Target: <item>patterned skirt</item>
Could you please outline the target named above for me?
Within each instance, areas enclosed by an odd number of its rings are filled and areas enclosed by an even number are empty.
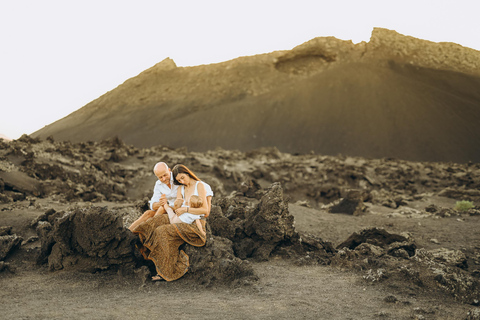
[[[159,276],[168,281],[172,281],[180,278],[187,272],[189,265],[189,256],[182,250],[178,248],[185,242],[191,245],[199,247],[205,245],[206,239],[202,234],[195,223],[191,224],[180,223],[174,224],[170,224],[167,213],[149,219],[137,226],[132,232],[138,235],[142,244],[139,249],[145,259],[153,261]],[[201,220],[202,227],[205,231],[205,220]]]

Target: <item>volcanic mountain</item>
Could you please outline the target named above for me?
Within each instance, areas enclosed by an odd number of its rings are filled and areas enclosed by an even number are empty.
[[[178,67],[168,58],[148,69],[66,117],[35,132],[32,136],[77,142],[91,140],[97,141],[115,136],[136,147],[148,147],[159,144],[174,147],[186,147],[193,151],[204,151],[216,148],[247,150],[273,146],[284,152],[295,153],[314,152],[329,155],[339,154],[374,158],[391,157],[408,160],[425,161],[480,162],[480,52],[451,43],[436,43],[402,35],[390,30],[375,28],[369,42],[356,44],[331,37],[315,38],[290,50],[239,58],[221,63],[191,67]]]

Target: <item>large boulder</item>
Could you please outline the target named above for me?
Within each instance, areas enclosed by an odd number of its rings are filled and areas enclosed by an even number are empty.
[[[113,268],[133,267],[135,263],[134,244],[135,236],[124,227],[121,217],[105,207],[91,207],[87,209],[76,209],[67,212],[53,222],[53,226],[47,221],[39,223],[37,231],[42,244],[40,263],[48,256],[48,265],[51,270],[67,269],[91,272]]]
[[[283,190],[280,183],[273,183],[267,190],[256,207],[252,210],[245,210],[243,225],[243,232],[236,231],[234,242],[234,248],[238,256],[242,258],[252,257],[261,260],[267,260],[272,252],[280,245],[285,242],[298,240],[299,238],[294,226],[294,217],[289,213],[287,203],[284,199],[283,194]]]
[[[294,225],[294,217],[289,213],[287,202],[284,198],[283,191],[281,184],[277,182],[271,185],[265,192],[258,203],[252,207],[252,203],[237,193],[236,196],[218,199],[212,211],[208,221],[213,234],[230,239],[236,256],[241,259],[252,258],[258,260],[267,260],[274,254],[294,259],[301,264],[328,264],[335,251],[332,244],[312,235],[306,234],[299,235],[296,231]]]
[[[199,248],[187,245],[184,250],[189,256],[189,268],[188,277],[201,284],[209,285],[221,283],[234,285],[241,284],[245,285],[250,284],[254,281],[258,280],[258,276],[255,273],[252,266],[249,261],[241,259],[235,256],[232,246],[232,242],[226,238],[213,236],[211,234],[205,246]]]
[[[144,261],[136,251],[134,244],[139,239],[123,226],[122,217],[106,207],[99,207],[93,206],[86,209],[75,209],[64,213],[48,210],[40,221],[35,221],[36,229],[42,245],[38,259],[38,263],[48,263],[49,270],[67,270],[93,272],[104,270],[118,270],[121,274],[126,275],[135,273],[140,274],[143,280],[147,279],[149,275],[148,266],[151,262]],[[207,245],[199,248],[185,244],[184,251],[189,255],[190,265],[187,279],[192,279],[199,283],[209,285],[214,283],[233,284],[245,284],[258,279],[248,261],[244,261],[235,256],[232,246],[232,242],[227,238],[212,235],[211,228],[207,228]]]

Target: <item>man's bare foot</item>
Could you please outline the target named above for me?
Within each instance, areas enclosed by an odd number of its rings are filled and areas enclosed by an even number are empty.
[[[164,279],[158,275],[152,277],[152,281],[163,281]]]

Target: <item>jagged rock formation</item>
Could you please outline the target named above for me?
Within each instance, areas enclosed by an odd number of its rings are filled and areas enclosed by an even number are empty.
[[[151,170],[157,161],[165,161],[169,164],[184,163],[212,186],[215,193],[211,214],[208,218],[207,245],[201,248],[185,247],[192,266],[184,281],[206,284],[251,284],[257,277],[253,264],[257,261],[287,259],[298,265],[332,265],[358,270],[367,282],[383,282],[413,292],[420,291],[451,295],[466,303],[477,305],[480,298],[479,266],[480,255],[476,240],[479,206],[460,212],[446,203],[447,197],[432,205],[429,199],[441,196],[478,202],[480,183],[480,164],[426,163],[384,159],[285,154],[272,147],[245,152],[218,149],[204,153],[188,152],[184,149],[171,149],[160,146],[144,149],[128,146],[118,139],[96,142],[69,143],[50,140],[42,141],[25,136],[12,142],[0,142],[0,202],[4,228],[0,228],[0,269],[7,277],[21,266],[29,268],[24,262],[38,257],[37,262],[55,269],[94,271],[107,269],[149,280],[150,272],[145,262],[136,260],[133,241],[125,227],[141,215],[150,196],[155,178]],[[362,218],[384,215],[388,213],[388,229],[370,227],[338,238],[336,248],[320,226],[327,222],[325,214],[339,221],[335,223],[340,229],[345,217],[356,227]],[[456,230],[446,234],[444,228],[428,230],[425,225],[436,221]],[[31,211],[36,211],[26,223],[15,223],[13,216],[26,214]],[[410,223],[392,232],[402,221],[411,220],[420,227],[414,232]],[[36,189],[25,188],[25,176],[35,181]],[[286,205],[290,202],[301,201],[315,208],[304,208],[297,205]],[[296,229],[293,217],[299,222],[303,215],[303,228]],[[110,203],[110,210],[91,203]],[[417,218],[406,211],[417,207]],[[313,215],[322,215],[322,220],[312,219]],[[455,231],[462,240],[453,240]],[[342,213],[361,214],[354,217]],[[327,214],[336,210],[340,214]],[[426,241],[433,243],[426,248]]]
[[[301,153],[315,152],[330,155],[342,154],[375,158],[392,157],[409,160],[430,161],[479,162],[480,152],[477,147],[480,143],[480,52],[451,43],[435,43],[401,35],[393,31],[375,28],[369,42],[356,44],[331,37],[316,38],[290,50],[236,59],[222,63],[185,68],[177,67],[171,59],[166,59],[66,117],[36,132],[33,136],[75,141],[99,140],[115,136],[138,147],[148,147],[160,144],[175,147],[185,146],[192,150],[203,151],[219,147],[245,151],[260,147],[275,146],[284,152]]]

